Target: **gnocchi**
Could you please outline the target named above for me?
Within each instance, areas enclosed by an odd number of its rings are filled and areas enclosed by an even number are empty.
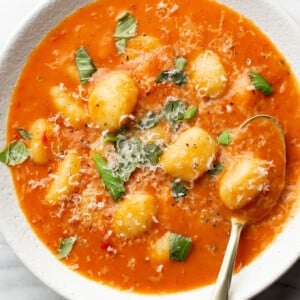
[[[234,210],[242,208],[250,202],[254,200],[257,195],[265,189],[268,189],[269,182],[268,181],[268,169],[266,166],[266,162],[261,160],[257,158],[250,158],[240,157],[231,162],[231,163],[226,170],[221,179],[220,184],[219,190],[221,199],[226,206],[231,209]]]
[[[217,98],[223,95],[227,86],[227,75],[224,67],[218,55],[212,51],[206,50],[198,55],[195,59],[191,64],[191,78],[196,87],[197,91],[203,96],[210,98]]]
[[[133,194],[132,196],[128,196],[117,206],[113,216],[112,227],[115,233],[123,237],[127,238],[131,238],[139,236],[148,230],[152,225],[153,221],[157,208],[156,199],[152,195],[148,194]]]
[[[157,38],[152,36],[142,35],[143,36],[138,36],[134,38],[129,40],[127,44],[126,54],[129,59],[133,59],[143,53],[152,51],[156,49],[161,46],[160,40]]]
[[[31,158],[35,164],[47,164],[51,156],[51,150],[50,139],[53,133],[53,127],[51,123],[45,119],[37,119],[31,126],[29,131],[33,137],[29,141],[29,150]]]
[[[163,169],[170,175],[176,178],[187,181],[191,181],[196,179],[209,169],[210,165],[214,159],[217,147],[216,142],[206,131],[198,127],[192,127],[181,134],[168,148],[161,156],[160,163]]]
[[[170,252],[170,232],[166,232],[165,234],[161,236],[161,237],[151,244],[150,249],[150,257],[153,261],[161,263],[163,263],[169,260]]]
[[[54,205],[66,199],[73,191],[76,186],[79,182],[80,174],[80,157],[77,152],[69,152],[59,164],[53,180],[50,185],[47,193],[45,198],[47,203],[51,205]]]
[[[101,129],[105,130],[107,129],[111,131],[117,130],[121,125],[121,118],[131,113],[136,105],[138,94],[138,89],[132,78],[126,72],[119,72],[113,74],[103,81],[97,84],[91,94],[88,101],[88,107],[91,118],[93,122],[99,125]]]
[[[69,94],[67,90],[58,86],[56,86],[51,88],[50,93],[51,94],[53,103],[57,110],[61,112],[64,117],[71,125],[75,127],[86,124],[87,123],[89,119],[88,114],[85,108],[84,104],[81,103],[77,101]]]

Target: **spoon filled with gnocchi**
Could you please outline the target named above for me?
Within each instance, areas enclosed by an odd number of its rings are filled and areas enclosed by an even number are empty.
[[[232,212],[231,221],[231,229],[230,238],[226,250],[222,265],[218,276],[212,300],[227,300],[229,297],[229,292],[234,265],[241,233],[247,224],[257,221],[265,217],[276,204],[285,184],[286,149],[283,131],[277,121],[273,117],[266,115],[258,115],[246,120],[238,129],[234,134],[234,141],[230,149],[227,149],[224,154],[229,162],[221,178],[219,186],[220,197],[227,208]],[[278,143],[275,147],[271,145],[274,139]],[[259,134],[253,135],[254,132],[259,132]],[[272,181],[272,187],[269,185]]]

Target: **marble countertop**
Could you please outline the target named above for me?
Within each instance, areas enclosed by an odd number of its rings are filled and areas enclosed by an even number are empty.
[[[0,232],[0,300],[62,300],[63,298],[47,287],[42,283],[33,275],[26,268],[19,260],[8,246]],[[24,16],[28,15],[33,8],[43,0],[0,0],[0,48],[4,45],[8,38],[13,33]],[[266,290],[259,295],[255,297],[255,300],[283,300],[293,300],[300,299],[300,260],[286,274]],[[293,18],[300,24],[300,0],[272,0],[286,9]]]

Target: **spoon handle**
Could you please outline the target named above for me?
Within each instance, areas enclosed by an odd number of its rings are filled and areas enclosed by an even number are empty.
[[[229,291],[233,270],[240,238],[240,235],[245,223],[232,217],[231,222],[232,227],[231,228],[230,238],[228,243],[223,261],[216,283],[214,292],[211,300],[228,300],[229,295]]]

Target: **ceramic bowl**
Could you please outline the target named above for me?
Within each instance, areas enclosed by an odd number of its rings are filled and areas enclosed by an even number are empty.
[[[55,258],[34,234],[21,211],[14,190],[9,170],[1,164],[0,169],[0,188],[1,192],[0,201],[0,228],[8,243],[25,265],[42,281],[63,296],[69,299],[129,299],[133,300],[140,299],[180,300],[185,299],[209,299],[213,290],[213,286],[209,286],[195,290],[168,295],[140,295],[114,289],[92,281],[73,272]],[[44,36],[50,30],[70,13],[90,1],[86,0],[49,0],[41,3],[5,47],[0,58],[0,145],[5,145],[5,138],[6,119],[10,101],[10,96],[23,65],[34,47]],[[300,209],[287,224],[282,232],[270,246],[253,262],[234,277],[232,283],[232,299],[248,299],[264,289],[278,278],[299,258],[300,250]],[[222,0],[222,2],[253,20],[271,39],[287,59],[299,81],[300,81],[300,30],[289,16],[271,1],[265,0]]]

